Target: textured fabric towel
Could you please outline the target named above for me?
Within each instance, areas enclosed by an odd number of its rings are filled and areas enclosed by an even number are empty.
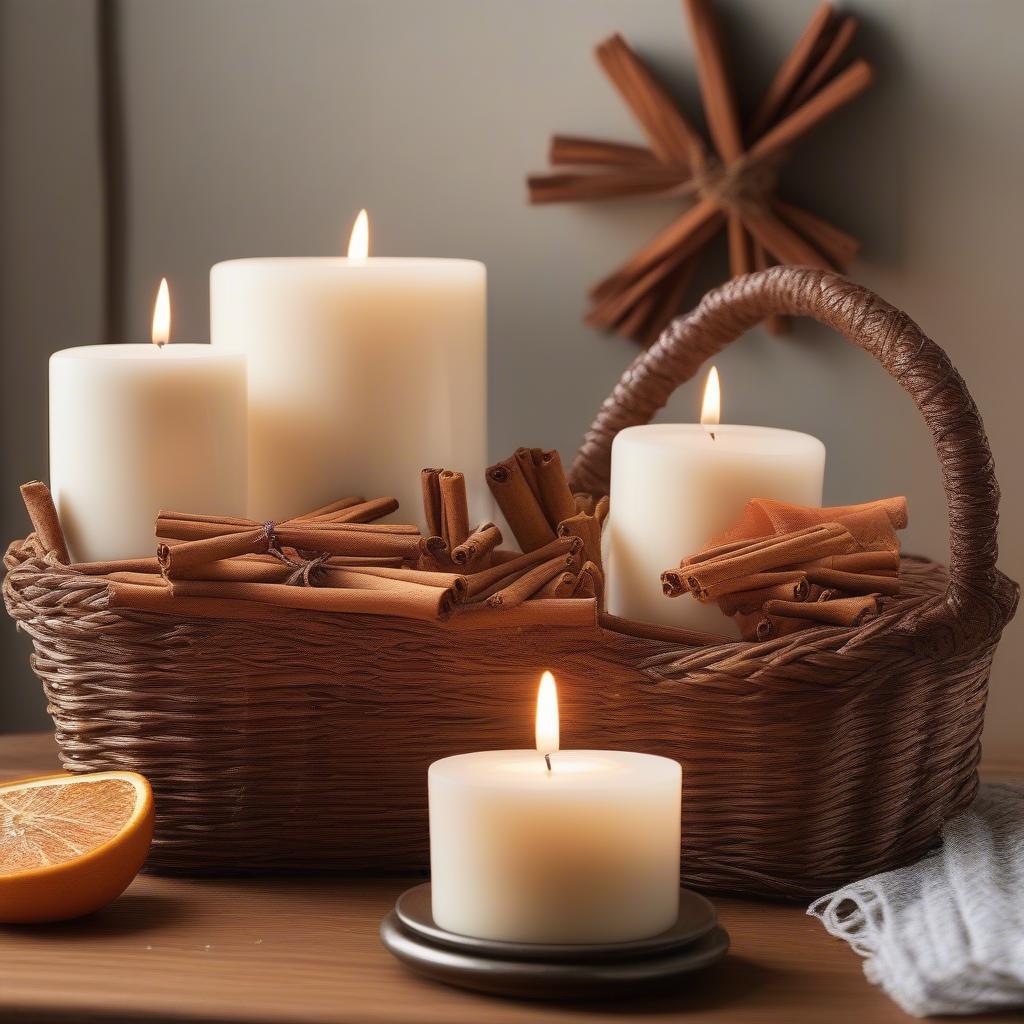
[[[881,986],[906,1012],[919,1016],[972,1013],[1024,1005],[1024,787],[1004,784],[983,785],[969,811],[949,821],[942,830],[942,847],[911,866],[870,877],[816,900],[807,912],[820,920],[831,934],[844,939],[865,958],[864,971],[869,980]]]

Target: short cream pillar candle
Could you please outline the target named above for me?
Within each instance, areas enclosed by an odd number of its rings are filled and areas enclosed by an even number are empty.
[[[610,614],[640,621],[735,636],[739,633],[733,620],[724,616],[715,603],[701,604],[688,595],[667,599],[662,590],[660,576],[738,520],[749,498],[762,497],[808,506],[821,506],[826,449],[820,440],[804,433],[772,428],[718,423],[717,374],[712,370],[701,424],[656,424],[626,428],[613,439],[611,467],[610,512],[602,540],[606,573],[606,604]]]
[[[432,908],[437,925],[456,933],[504,941],[584,944],[628,941],[660,933],[673,925],[678,913],[680,849],[681,767],[677,762],[658,756],[618,751],[558,750],[557,725],[545,724],[540,701],[537,750],[483,751],[435,761],[429,770]]]
[[[50,453],[50,486],[73,561],[92,561],[149,556],[156,552],[155,519],[161,509],[224,515],[243,515],[246,507],[246,368],[243,354],[216,350],[205,344],[166,344],[169,318],[165,283],[154,316],[154,343],[83,346],[55,352],[49,363]]]

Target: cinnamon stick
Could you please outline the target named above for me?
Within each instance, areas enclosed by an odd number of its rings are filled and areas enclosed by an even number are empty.
[[[593,562],[597,564],[601,564],[601,526],[596,517],[582,513],[577,513],[563,520],[558,527],[558,536],[563,537],[577,537],[581,540],[584,560]]]
[[[441,502],[442,536],[451,550],[465,542],[469,534],[468,506],[464,475],[460,472],[445,470],[439,474],[439,486]]]
[[[824,52],[813,68],[799,85],[786,105],[785,109],[787,113],[799,107],[815,92],[839,63],[854,38],[859,24],[856,18],[848,16],[840,21]]]
[[[44,551],[61,564],[67,564],[70,560],[65,537],[50,490],[43,482],[36,480],[22,485],[20,490],[24,505],[29,516],[35,534]]]
[[[381,497],[372,500],[360,502],[349,507],[310,518],[315,523],[321,522],[367,524],[397,511],[399,507],[399,501],[392,497]]]
[[[662,162],[697,169],[702,168],[706,157],[703,141],[648,69],[639,59],[622,36],[616,33],[597,46],[595,52],[598,62],[633,113],[647,138],[651,149]]]
[[[723,595],[718,600],[718,605],[723,614],[729,616],[759,612],[768,600],[783,600],[799,602],[813,599],[809,582],[809,576],[803,576],[776,585],[754,590],[745,590]]]
[[[737,161],[743,153],[743,143],[730,79],[723,62],[723,49],[711,7],[707,0],[684,0],[694,44],[699,83],[709,130],[721,160],[727,164]]]
[[[744,212],[744,223],[754,238],[780,263],[813,267],[825,270],[835,269],[817,249],[767,209],[763,208],[756,209],[752,207]]]
[[[567,571],[555,576],[535,592],[534,597],[540,599],[564,598],[573,596],[577,575]]]
[[[807,537],[816,537],[824,524],[816,523],[815,524],[783,532],[753,535],[712,545],[681,559],[680,568],[718,559],[741,552],[750,553],[771,547],[777,543],[781,537],[794,540]],[[839,524],[831,523],[833,527]]]
[[[833,19],[833,10],[831,4],[823,3],[816,9],[804,31],[778,70],[753,118],[749,133],[749,138],[756,139],[773,123],[798,84],[806,75],[814,54]]]
[[[646,344],[652,344],[665,328],[667,323],[681,312],[685,295],[700,261],[700,253],[694,253],[682,262],[662,283],[659,291],[655,291],[655,298],[646,321],[639,332],[640,340]]]
[[[810,561],[804,564],[805,569],[818,568],[832,569],[847,573],[868,573],[879,576],[897,576],[900,564],[900,557],[898,551],[880,550],[878,551],[860,551],[847,554],[832,555]]]
[[[487,597],[493,588],[500,589],[507,581],[541,563],[559,556],[571,555],[577,557],[582,547],[582,542],[577,538],[564,537],[555,539],[543,546],[467,576],[468,593],[471,598]]]
[[[603,574],[599,566],[591,561],[585,562],[576,578],[571,597],[595,597],[599,598],[603,595],[604,583]]]
[[[558,450],[542,451],[539,462],[535,463],[535,473],[540,503],[550,526],[555,530],[563,522],[576,514],[576,504],[566,478]]]
[[[486,523],[481,525],[461,544],[451,550],[451,559],[456,565],[463,566],[476,562],[489,554],[502,540],[501,531],[492,523]]]
[[[268,531],[261,527],[247,531],[208,536],[198,540],[185,542],[172,547],[162,543],[157,548],[157,558],[162,570],[169,578],[198,566],[249,553],[261,553],[269,551],[271,536]]]
[[[768,616],[797,617],[814,623],[843,626],[859,625],[868,617],[877,613],[879,609],[877,595],[869,595],[836,599],[828,601],[806,602],[801,603],[775,600],[767,602],[763,609]]]
[[[839,590],[852,595],[880,594],[890,596],[900,594],[900,582],[898,577],[854,572],[849,572],[819,567],[809,567],[804,570],[808,580],[819,586]]]
[[[442,536],[442,508],[440,490],[439,477],[441,470],[433,468],[424,468],[421,472],[421,480],[425,517],[428,533],[433,536]]]
[[[249,553],[266,553],[273,542],[298,549],[340,555],[393,556],[411,560],[419,553],[419,533],[409,533],[405,527],[388,528],[372,524],[295,525],[293,521],[271,530],[263,527],[190,541],[173,546],[161,544],[158,550],[158,559],[164,572],[172,578],[179,570],[186,570],[202,564]]]
[[[366,502],[365,498],[361,496],[348,496],[321,507],[299,518],[304,519],[315,519],[329,517],[341,511],[357,506]],[[195,519],[210,521],[211,517],[196,516]],[[162,511],[159,515],[166,515]]]
[[[551,541],[555,535],[523,473],[519,460],[514,456],[488,468],[486,476],[490,490],[524,552],[536,549]]]
[[[678,597],[688,590],[697,600],[702,602],[717,601],[726,596],[753,590],[765,590],[776,587],[793,587],[795,595],[807,585],[806,575],[798,569],[771,570],[767,569],[757,572],[745,572],[735,578],[715,580],[695,590],[692,577],[685,577],[680,580],[676,571],[662,572],[662,588],[669,597]],[[677,589],[677,581],[685,585],[683,590]]]
[[[678,274],[684,289],[696,264],[697,255],[718,231],[725,217],[719,211],[702,223],[680,243],[678,250],[669,253],[635,279],[631,278],[629,268],[625,266],[595,286],[593,304],[585,317],[586,323],[598,328],[607,328],[624,321],[638,304],[646,303],[642,321],[645,325],[656,313],[657,304],[648,300],[651,290],[661,286]]]
[[[763,642],[772,639],[777,639],[811,627],[818,624],[811,620],[803,618],[774,615],[766,615],[762,613],[753,617],[757,620],[753,625],[753,632],[750,636],[750,624],[742,624],[741,628],[746,638]]]
[[[485,599],[488,606],[494,608],[509,608],[514,607],[536,594],[545,584],[566,571],[572,563],[573,555],[566,554],[556,556],[530,569]]]
[[[830,523],[802,531],[780,535],[716,557],[686,565],[684,577],[687,588],[701,600],[708,600],[713,592],[724,593],[732,592],[721,588],[720,584],[750,577],[831,554],[849,552],[855,549],[854,539],[846,528],[836,523]],[[772,583],[767,582],[747,586],[741,589],[759,589]]]
[[[845,269],[854,259],[859,249],[859,242],[850,235],[821,218],[795,205],[774,197],[772,201],[772,208],[780,218],[806,239],[832,263],[839,269]]]
[[[537,478],[536,468],[542,455],[542,449],[521,447],[516,449],[513,456],[517,461],[523,476],[535,498],[540,503],[540,493]]]
[[[95,576],[108,576],[115,573],[124,572],[159,575],[160,571],[159,563],[156,557],[114,560],[80,563],[75,563],[71,567],[74,571],[84,575]]]
[[[790,145],[842,106],[851,101],[871,84],[874,76],[873,70],[867,62],[861,59],[854,62],[796,110],[770,129],[753,144],[748,152],[750,159],[760,159],[771,155]]]
[[[724,217],[716,201],[710,198],[700,200],[685,211],[610,275],[597,283],[590,291],[590,296],[599,302],[613,300],[625,292],[630,293],[641,292],[664,278],[710,240],[722,224]]]
[[[219,600],[249,601],[273,606],[324,612],[339,612],[391,616],[424,620],[442,619],[450,615],[455,601],[454,591],[395,580],[377,580],[388,586],[366,587],[291,587],[261,583],[242,583],[177,580],[172,583],[172,598],[215,598]]]

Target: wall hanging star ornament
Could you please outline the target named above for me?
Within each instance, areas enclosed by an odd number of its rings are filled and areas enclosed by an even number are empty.
[[[819,7],[775,76],[746,130],[741,125],[710,0],[683,0],[694,41],[698,77],[711,144],[702,137],[626,41],[618,33],[596,46],[597,60],[634,115],[648,141],[648,147],[557,134],[550,145],[550,164],[566,170],[529,176],[529,199],[534,204],[634,197],[692,197],[693,205],[591,290],[586,323],[649,344],[681,309],[688,284],[706,246],[724,228],[728,239],[730,271],[734,276],[782,262],[843,270],[855,256],[859,243],[844,231],[776,194],[776,177],[791,145],[867,88],[874,77],[870,64],[859,59],[841,68],[857,26],[856,18],[838,15],[828,3]],[[785,328],[777,319],[767,325],[777,333]]]

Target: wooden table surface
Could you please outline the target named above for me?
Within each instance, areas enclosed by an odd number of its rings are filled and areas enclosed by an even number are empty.
[[[716,900],[722,921],[732,936],[731,953],[722,964],[694,977],[673,994],[588,1005],[516,1002],[474,995],[421,980],[404,969],[380,945],[377,925],[410,879],[335,878],[197,881],[140,876],[117,902],[92,917],[62,925],[0,927],[0,1020],[45,1024],[50,1021],[271,1022],[432,1022],[436,1024],[509,1024],[617,1022],[642,1019],[739,1024],[878,1024],[911,1020],[863,977],[860,958],[805,915],[803,907],[727,899]],[[47,772],[56,766],[55,747],[47,735],[0,736],[0,780]],[[970,1018],[977,1022],[1020,1018],[986,1016]]]

